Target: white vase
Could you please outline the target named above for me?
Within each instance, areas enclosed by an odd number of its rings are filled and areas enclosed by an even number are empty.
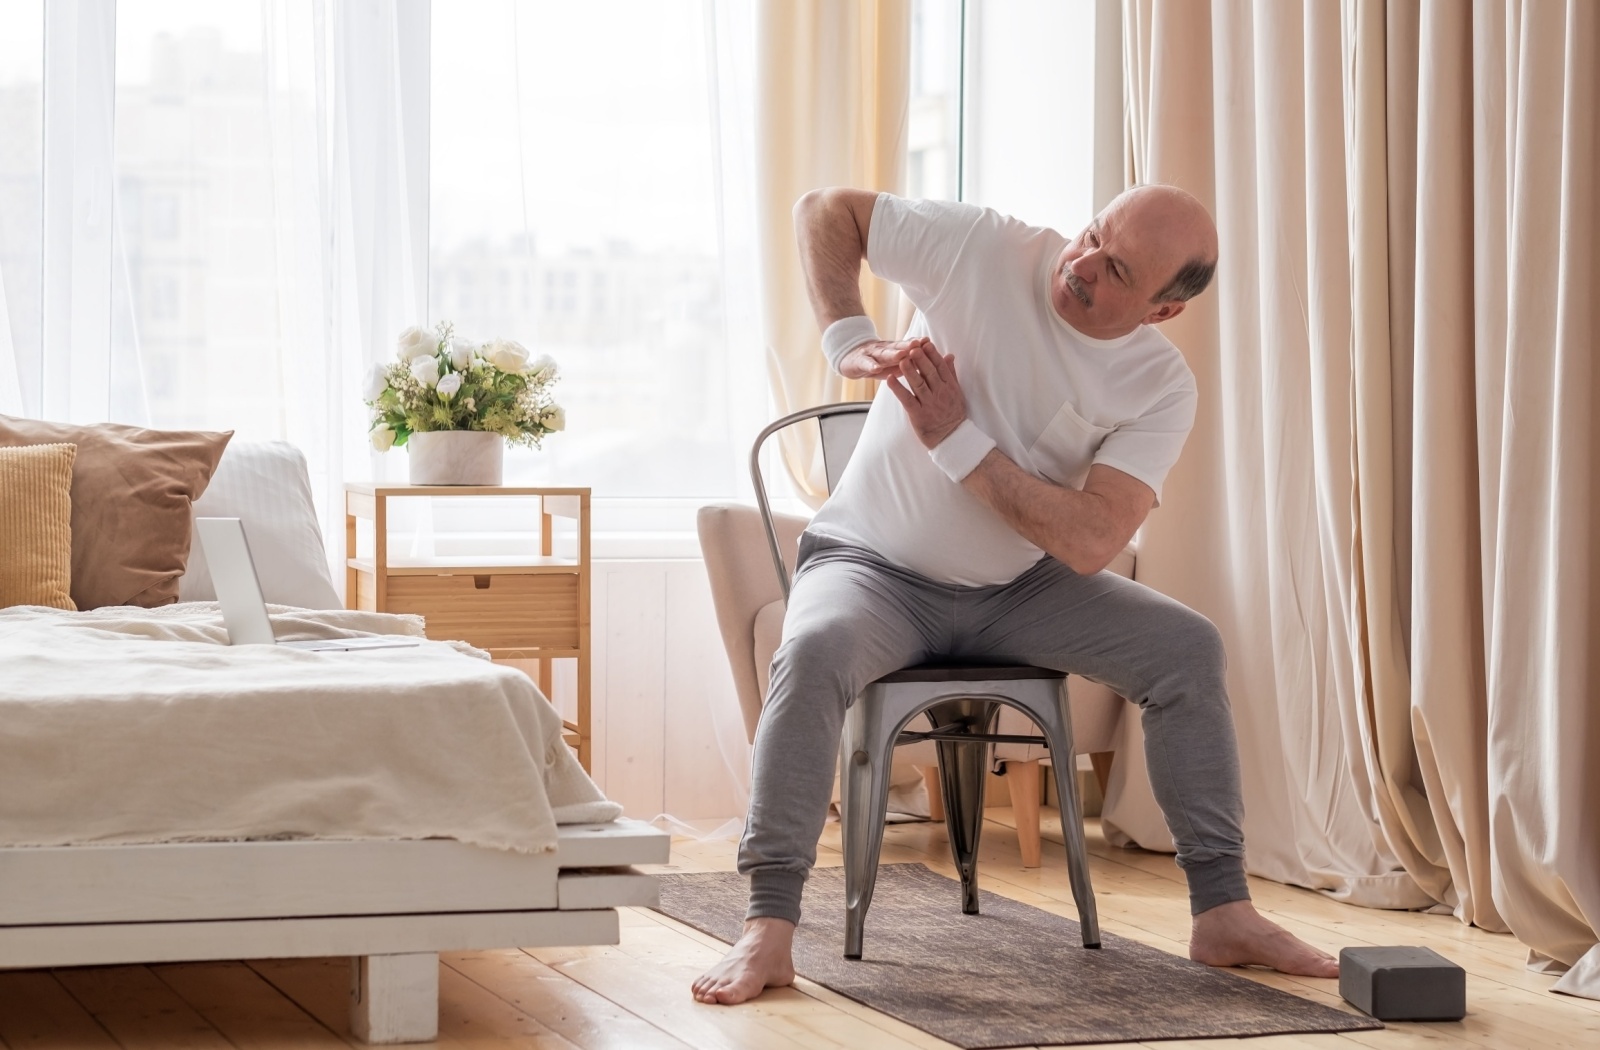
[[[502,483],[504,439],[498,434],[481,431],[434,431],[411,434],[407,442],[410,483],[414,485],[498,485]]]

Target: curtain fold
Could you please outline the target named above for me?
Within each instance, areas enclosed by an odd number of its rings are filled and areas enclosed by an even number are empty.
[[[1480,292],[1507,297],[1505,377],[1480,386],[1480,395],[1503,396],[1500,432],[1484,436],[1499,444],[1493,589],[1487,632],[1489,848],[1493,902],[1514,933],[1539,955],[1573,968],[1557,989],[1600,999],[1600,763],[1600,720],[1592,714],[1600,673],[1600,436],[1593,408],[1600,399],[1600,371],[1593,366],[1600,332],[1600,276],[1595,259],[1600,220],[1593,198],[1599,177],[1594,106],[1600,50],[1600,10],[1586,0],[1508,4],[1505,37],[1517,45],[1503,91],[1510,120],[1505,282]]]
[[[22,403],[43,418],[75,422],[98,422],[112,399],[110,345],[115,180],[113,107],[116,61],[115,6],[77,0],[45,5],[41,174],[42,234],[40,245],[41,347],[36,384]]]
[[[388,358],[394,334],[425,315],[428,254],[428,0],[336,5],[323,0],[261,0],[238,41],[225,42],[202,9],[157,13],[162,38],[152,39],[143,20],[119,35],[116,6],[77,1],[45,4],[39,168],[42,245],[6,254],[6,287],[35,285],[42,307],[42,349],[0,352],[1,405],[51,419],[236,430],[244,438],[289,440],[307,455],[333,565],[343,562],[343,479],[369,471],[366,420],[359,394],[365,364]],[[134,70],[119,83],[114,75],[120,58]]]
[[[0,103],[0,116],[9,130],[6,148],[0,152],[0,185],[4,185],[4,207],[0,209],[0,413],[12,415],[38,414],[40,402],[40,374],[43,369],[41,272],[44,214],[43,169],[43,74],[45,45],[36,50],[32,59],[19,62],[14,56],[4,74],[4,101]],[[19,40],[44,40],[45,13],[42,6],[11,5],[4,13],[0,28]]]
[[[819,350],[820,338],[808,299],[793,234],[792,206],[806,191],[831,185],[903,193],[909,116],[910,0],[772,0],[757,9],[757,232],[760,261],[761,328],[777,415],[822,403],[871,398],[875,383],[847,381],[833,373]],[[783,457],[804,498],[818,506],[826,489],[816,443],[803,434],[784,435]],[[899,291],[863,271],[863,304],[882,334],[899,330]]]
[[[1353,552],[1349,444],[1316,440],[1318,429],[1348,432],[1350,408],[1350,272],[1343,148],[1344,130],[1338,12],[1327,5],[1263,4],[1128,3],[1127,46],[1150,48],[1126,67],[1150,70],[1148,83],[1130,83],[1134,125],[1147,131],[1134,149],[1135,179],[1180,184],[1212,206],[1222,234],[1222,269],[1215,289],[1163,329],[1185,353],[1202,391],[1195,427],[1157,513],[1141,532],[1138,578],[1210,616],[1228,641],[1230,691],[1236,716],[1247,805],[1248,864],[1254,873],[1370,905],[1412,907],[1430,903],[1400,867],[1374,817],[1370,771],[1347,756],[1358,753],[1363,723],[1346,702],[1355,689],[1347,580]],[[1115,777],[1105,817],[1112,840],[1170,849],[1147,788],[1131,766],[1125,779]],[[1135,720],[1127,718],[1119,760],[1143,751]]]
[[[1125,19],[1134,179],[1182,184],[1213,207],[1223,243],[1217,288],[1168,327],[1200,379],[1201,405],[1182,466],[1142,539],[1138,577],[1210,615],[1229,641],[1230,683],[1243,752],[1250,870],[1373,906],[1448,905],[1462,921],[1513,933],[1554,968],[1572,967],[1556,989],[1600,998],[1600,763],[1600,722],[1588,713],[1600,674],[1600,427],[1594,420],[1600,373],[1593,365],[1597,315],[1595,65],[1600,58],[1600,11],[1584,0],[1389,3],[1379,0],[1258,4],[1128,0]],[[1162,848],[1135,776],[1113,788],[1106,819],[1115,836]]]

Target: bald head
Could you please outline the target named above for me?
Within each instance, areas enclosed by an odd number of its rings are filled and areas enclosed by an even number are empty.
[[[1217,230],[1209,212],[1193,195],[1178,187],[1164,184],[1142,184],[1129,188],[1113,200],[1105,211],[1120,210],[1122,220],[1153,241],[1165,241],[1166,255],[1178,255],[1181,261],[1170,271],[1172,275],[1157,291],[1151,302],[1185,302],[1203,292],[1214,275],[1218,254]]]
[[[1208,211],[1193,196],[1175,186],[1142,184],[1120,194],[1060,253],[1051,286],[1051,301],[1058,314],[1081,333],[1096,338],[1116,338],[1143,324],[1158,324],[1180,314],[1188,300],[1202,292],[1214,275],[1217,257],[1217,233]]]

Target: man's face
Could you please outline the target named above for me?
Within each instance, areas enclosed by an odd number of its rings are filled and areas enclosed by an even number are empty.
[[[1146,323],[1158,323],[1182,311],[1183,303],[1154,303],[1154,296],[1166,286],[1186,258],[1187,231],[1165,229],[1160,209],[1137,198],[1119,197],[1064,248],[1057,260],[1051,281],[1051,301],[1059,315],[1078,331],[1092,338],[1117,338]]]

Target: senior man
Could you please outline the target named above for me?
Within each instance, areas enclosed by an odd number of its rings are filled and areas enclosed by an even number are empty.
[[[1225,688],[1223,643],[1209,621],[1170,598],[1104,570],[1144,521],[1194,422],[1195,381],[1177,349],[1153,326],[1176,316],[1209,283],[1217,258],[1216,229],[1202,204],[1174,186],[1139,186],[1120,195],[1073,240],[979,207],[840,188],[809,192],[795,207],[798,241],[825,354],[840,375],[884,379],[843,479],[806,531],[755,746],[751,806],[737,866],[752,882],[744,932],[725,958],[692,986],[700,1002],[732,1004],[793,981],[792,944],[804,884],[826,816],[846,706],[875,678],[938,657],[1045,666],[1103,682],[1141,707],[1150,776],[1188,882],[1193,918],[1190,956],[1216,966],[1262,964],[1293,974],[1336,977],[1338,962],[1255,912],[1246,885],[1237,747]],[[879,340],[859,298],[861,260],[879,276],[900,285],[926,322],[925,335],[895,343]]]

